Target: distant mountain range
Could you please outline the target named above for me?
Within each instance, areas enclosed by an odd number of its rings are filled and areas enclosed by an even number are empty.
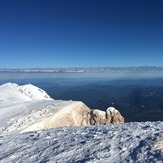
[[[56,72],[70,73],[74,72],[75,74],[75,72],[79,73],[90,72],[101,72],[118,71],[163,71],[163,67],[149,66],[143,66],[141,67],[84,67],[68,68],[0,68],[0,72],[54,72],[58,73]]]

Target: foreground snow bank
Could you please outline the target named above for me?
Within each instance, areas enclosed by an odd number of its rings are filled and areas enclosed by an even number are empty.
[[[132,163],[139,162],[144,162],[148,163],[153,162],[161,163],[163,159],[163,150],[162,146],[163,138],[163,122],[148,122],[144,123],[132,123],[117,125],[116,124],[112,125],[103,126],[101,125],[97,126],[81,127],[65,127],[57,128],[49,130],[41,131],[30,132],[21,134],[16,134],[4,136],[0,136],[0,159],[2,163],[9,162],[56,162],[60,163],[85,162],[98,162],[107,163],[128,162]]]

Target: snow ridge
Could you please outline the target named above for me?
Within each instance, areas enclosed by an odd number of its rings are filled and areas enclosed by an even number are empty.
[[[41,100],[52,100],[48,94],[43,90],[37,87],[30,84],[19,86],[18,84],[14,83],[7,83],[0,86],[0,108],[11,105],[19,103],[26,101]]]

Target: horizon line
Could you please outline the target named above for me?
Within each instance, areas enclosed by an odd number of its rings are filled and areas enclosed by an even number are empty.
[[[1,70],[4,69],[70,69],[75,68],[73,69],[78,68],[163,68],[163,66],[82,66],[84,67],[81,66],[79,67],[27,67],[29,68],[25,67],[16,67],[18,68],[4,67],[0,68]]]

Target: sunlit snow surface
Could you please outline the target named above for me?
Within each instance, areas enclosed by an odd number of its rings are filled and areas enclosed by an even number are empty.
[[[9,83],[6,85],[2,85],[0,89],[0,163],[23,163],[30,162],[28,163],[36,162],[69,163],[80,162],[82,163],[87,162],[116,163],[120,162],[157,163],[163,163],[163,122],[128,123],[119,125],[94,126],[84,127],[62,127],[48,130],[38,131],[34,131],[23,133],[19,133],[25,128],[41,120],[54,114],[58,111],[68,106],[70,107],[74,104],[81,104],[81,102],[67,101],[59,101],[53,100],[43,91],[36,87],[29,85],[23,86],[24,90],[23,92],[19,89],[20,87],[14,84]]]
[[[49,130],[10,135],[0,137],[0,158],[1,162],[59,162],[63,163],[78,162],[107,162],[111,163],[124,162],[141,162],[139,163],[148,162],[146,163],[155,162],[163,162],[163,153],[162,148],[159,148],[158,143],[163,140],[163,122],[147,122],[145,123],[130,123],[122,125],[97,126],[85,127],[66,127],[53,129]]]
[[[7,83],[5,84],[0,86],[0,131],[1,135],[4,134],[12,132],[12,133],[19,132],[33,124],[55,114],[58,111],[72,104],[79,103],[77,102],[69,101],[55,100],[51,99],[47,93],[39,88],[35,86],[28,84],[29,85],[20,86],[14,83]],[[26,93],[27,89],[29,93],[30,91],[30,95]]]

